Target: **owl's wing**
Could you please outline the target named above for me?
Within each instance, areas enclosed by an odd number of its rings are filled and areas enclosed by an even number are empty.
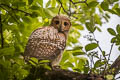
[[[25,57],[35,57],[39,59],[47,59],[51,60],[55,58],[56,56],[60,54],[62,48],[63,50],[65,47],[65,40],[64,40],[65,38],[58,34],[57,30],[52,27],[44,27],[42,28],[36,29],[31,35],[28,41],[28,44],[27,45],[24,53]]]

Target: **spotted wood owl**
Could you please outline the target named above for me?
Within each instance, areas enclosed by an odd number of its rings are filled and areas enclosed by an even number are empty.
[[[57,66],[59,63],[61,59],[62,55],[63,52],[66,46],[66,42],[68,34],[71,24],[71,23],[68,17],[62,15],[58,15],[54,17],[53,18],[50,25],[48,26],[44,26],[46,27],[39,28],[33,31],[29,38],[27,45],[25,49],[24,56],[25,56],[25,60],[29,60],[30,57],[34,57],[38,59],[39,60],[50,60],[52,68],[53,66]]]

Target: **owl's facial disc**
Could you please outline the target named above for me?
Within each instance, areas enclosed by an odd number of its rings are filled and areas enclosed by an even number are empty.
[[[58,29],[59,32],[68,32],[70,28],[71,24],[69,19],[65,16],[59,16],[61,15],[57,16],[56,16],[52,19],[51,26],[56,27],[54,28]]]

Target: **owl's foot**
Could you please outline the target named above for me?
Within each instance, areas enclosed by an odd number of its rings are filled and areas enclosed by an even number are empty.
[[[58,65],[54,66],[53,65],[52,70],[60,69],[60,66]]]

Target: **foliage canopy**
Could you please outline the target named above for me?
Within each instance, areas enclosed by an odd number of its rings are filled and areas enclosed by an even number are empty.
[[[0,42],[0,48],[1,46],[0,53],[0,76],[1,80],[6,80],[11,79],[11,80],[15,79],[19,80],[23,79],[30,73],[29,71],[31,67],[31,65],[27,64],[25,64],[23,57],[24,51],[28,38],[32,31],[42,26],[46,26],[50,24],[51,18],[55,16],[56,15],[61,14],[68,15],[71,19],[72,26],[67,43],[67,47],[65,51],[64,52],[62,60],[60,64],[63,69],[70,69],[76,72],[85,73],[87,74],[91,72],[95,74],[100,74],[109,68],[110,64],[109,65],[110,60],[109,60],[111,53],[112,48],[114,43],[115,45],[119,47],[118,49],[120,50],[120,24],[116,25],[116,30],[109,28],[107,29],[108,31],[113,37],[111,40],[111,44],[112,44],[111,48],[110,53],[106,52],[103,50],[101,48],[98,40],[96,40],[94,32],[97,30],[100,32],[102,31],[100,27],[101,26],[105,23],[109,22],[110,16],[110,14],[112,14],[120,16],[120,7],[119,0],[104,0],[101,2],[96,1],[98,0],[80,0],[82,1],[76,0],[47,0],[46,3],[42,0],[0,0],[0,35],[1,33]],[[84,47],[83,47],[78,39],[79,37],[80,39],[80,31],[85,29],[83,28],[87,28],[91,35],[87,35],[86,38],[91,42]],[[38,60],[33,58],[33,62],[34,61],[39,64]],[[93,58],[97,58],[97,61],[94,62]],[[89,58],[83,57],[79,57],[82,55],[86,56]],[[31,62],[32,65],[37,66],[37,65]],[[85,48],[85,51],[83,51],[83,48]],[[46,66],[44,67],[48,68],[50,67]],[[46,62],[48,61],[44,61],[42,62]],[[95,51],[98,50],[100,51]],[[97,54],[99,53],[100,55]]]

